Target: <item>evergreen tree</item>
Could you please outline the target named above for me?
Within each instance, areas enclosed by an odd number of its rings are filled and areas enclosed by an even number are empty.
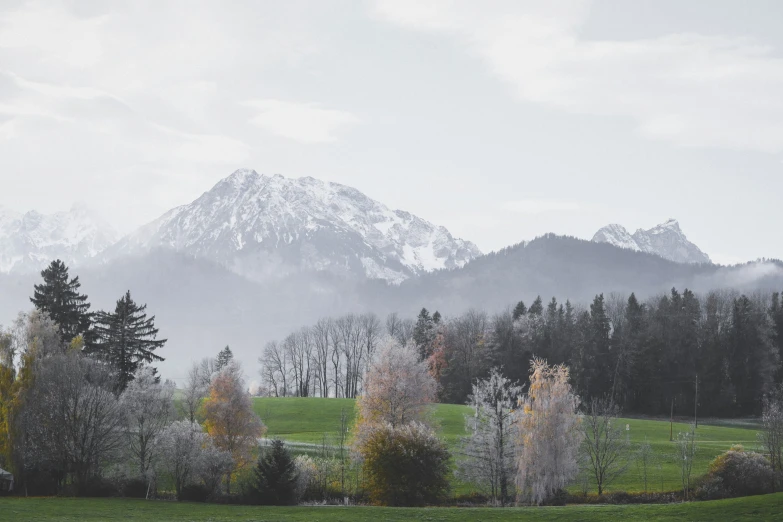
[[[426,308],[422,308],[421,312],[419,313],[413,334],[413,340],[419,353],[420,358],[423,360],[427,359],[432,353],[432,347],[435,336],[435,324],[433,319]]]
[[[157,356],[154,351],[166,344],[166,339],[156,339],[159,330],[154,325],[154,316],[148,318],[145,312],[146,305],[137,305],[131,297],[130,290],[117,302],[114,313],[99,312],[96,317],[95,333],[98,341],[87,350],[99,358],[108,362],[117,374],[117,391],[122,393],[141,365],[155,361],[164,361],[163,357]]]
[[[527,313],[527,307],[523,301],[519,301],[516,305],[513,311],[513,320],[515,321],[521,317],[525,316]]]
[[[730,376],[736,391],[737,414],[756,414],[760,412],[763,396],[771,390],[774,374],[779,365],[778,355],[771,339],[771,330],[767,315],[762,311],[746,296],[742,296],[734,300],[732,315],[732,326],[729,338]]]
[[[783,299],[779,293],[776,292],[772,294],[772,302],[769,313],[772,322],[773,332],[773,338],[778,354],[779,360],[783,361]],[[779,383],[783,380],[783,370],[779,369],[776,376],[776,382]]]
[[[228,345],[220,351],[217,357],[216,362],[216,371],[220,371],[228,365],[233,359],[233,354]]]
[[[542,316],[544,310],[542,301],[541,296],[538,296],[528,310],[528,314],[531,316]]]
[[[252,487],[256,502],[262,505],[296,505],[296,484],[298,475],[293,458],[281,440],[275,438],[254,470],[254,483]]]
[[[75,336],[82,335],[89,341],[92,315],[89,311],[90,305],[87,301],[87,296],[79,293],[80,284],[78,276],[69,280],[68,267],[59,259],[51,262],[49,266],[41,272],[44,282],[34,286],[34,295],[30,300],[38,310],[47,314],[58,325],[62,341],[68,344]]]

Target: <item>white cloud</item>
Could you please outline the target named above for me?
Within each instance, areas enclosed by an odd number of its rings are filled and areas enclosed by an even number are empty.
[[[15,123],[13,119],[0,122],[0,140],[10,139],[16,136]]]
[[[540,214],[550,212],[576,212],[585,210],[588,208],[578,202],[558,200],[542,199],[528,199],[524,200],[507,201],[500,206],[505,210],[511,212],[525,214]]]
[[[243,104],[256,109],[258,113],[250,119],[251,123],[273,134],[304,143],[326,143],[336,141],[338,133],[360,122],[359,118],[348,112],[337,110],[320,108],[317,104],[307,103],[296,103],[274,99],[249,100]]]
[[[18,9],[0,14],[0,48],[15,48],[32,50],[56,61],[60,64],[82,69],[96,65],[103,57],[103,47],[100,35],[101,26],[107,21],[108,17],[104,16],[88,18],[78,18],[64,9],[58,9],[53,1],[51,4],[30,2]]]
[[[771,48],[748,38],[694,34],[669,34],[658,37],[632,40],[591,40],[581,37],[579,31],[589,15],[589,2],[581,1],[475,3],[471,1],[439,1],[422,4],[415,0],[377,0],[376,13],[388,21],[411,29],[448,34],[456,38],[471,53],[483,58],[490,71],[511,84],[520,99],[575,113],[630,117],[641,135],[690,147],[717,147],[775,153],[783,151],[783,89],[783,60],[776,58]]]

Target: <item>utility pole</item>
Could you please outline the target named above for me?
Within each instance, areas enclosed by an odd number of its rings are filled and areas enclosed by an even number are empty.
[[[698,399],[698,374],[696,374],[695,387],[695,392],[694,413],[694,420],[695,426],[697,429],[698,425],[697,411]]]
[[[670,424],[670,442],[673,441],[673,411],[674,399],[673,397],[671,403]]]

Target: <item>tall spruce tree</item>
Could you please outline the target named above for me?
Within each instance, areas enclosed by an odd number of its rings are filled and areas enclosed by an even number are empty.
[[[427,309],[423,307],[418,316],[413,333],[413,339],[419,353],[421,360],[426,359],[432,354],[432,347],[435,337],[435,324]],[[439,319],[440,321],[440,314],[437,312]]]
[[[233,354],[228,345],[219,352],[216,361],[216,371],[220,371],[228,365],[233,359]]]
[[[250,488],[257,503],[264,505],[291,505],[296,504],[296,485],[298,474],[295,463],[290,453],[281,440],[275,438],[265,453],[259,460],[254,472],[254,480]]]
[[[90,306],[87,296],[79,293],[80,284],[78,276],[73,278],[69,279],[68,268],[61,260],[57,259],[41,272],[43,283],[34,285],[34,295],[30,300],[38,310],[47,314],[57,323],[63,342],[70,343],[73,338],[82,335],[86,341],[90,340],[90,329],[92,321],[92,315],[89,311]]]
[[[148,364],[154,361],[165,361],[163,357],[157,355],[153,352],[163,346],[167,340],[156,338],[159,330],[154,325],[154,316],[148,318],[145,312],[147,306],[134,303],[129,290],[123,297],[118,300],[114,313],[98,312],[95,323],[96,342],[88,348],[89,352],[108,363],[117,373],[117,391],[122,392],[133,378],[136,371],[144,364]]]
[[[527,308],[524,301],[519,301],[514,308],[512,317],[514,321],[527,314]]]

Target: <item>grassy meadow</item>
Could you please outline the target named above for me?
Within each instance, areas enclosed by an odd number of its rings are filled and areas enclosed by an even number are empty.
[[[120,499],[52,498],[34,498],[0,497],[0,521],[127,521],[246,521],[327,522],[350,521],[421,521],[436,522],[485,520],[490,521],[567,521],[571,520],[588,521],[625,520],[708,521],[724,520],[739,521],[779,520],[783,507],[783,493],[771,495],[707,502],[655,505],[625,505],[501,508],[392,508],[370,507],[276,507],[240,506]]]
[[[278,437],[288,441],[318,445],[324,441],[324,433],[331,441],[340,428],[341,411],[345,410],[351,427],[355,413],[355,402],[351,399],[287,398],[255,398],[254,409],[268,427],[267,437]],[[675,443],[669,441],[670,425],[668,421],[633,419],[620,419],[623,426],[628,425],[628,435],[634,447],[646,440],[650,443],[655,456],[653,464],[648,469],[648,491],[669,491],[681,488],[679,463],[673,460]],[[735,444],[742,444],[749,450],[757,447],[757,430],[751,423],[699,424],[697,431],[697,454],[693,470],[693,477],[705,474],[712,459]],[[467,406],[439,404],[434,406],[432,414],[439,427],[440,434],[456,452],[459,437],[464,436],[464,415],[471,411]],[[607,491],[620,491],[637,492],[644,491],[642,473],[638,466],[632,463],[624,475],[608,487]],[[689,430],[688,424],[674,423],[673,430],[675,439],[678,432]],[[467,487],[455,483],[455,493],[469,492]],[[578,491],[581,486],[575,485],[571,490]]]

